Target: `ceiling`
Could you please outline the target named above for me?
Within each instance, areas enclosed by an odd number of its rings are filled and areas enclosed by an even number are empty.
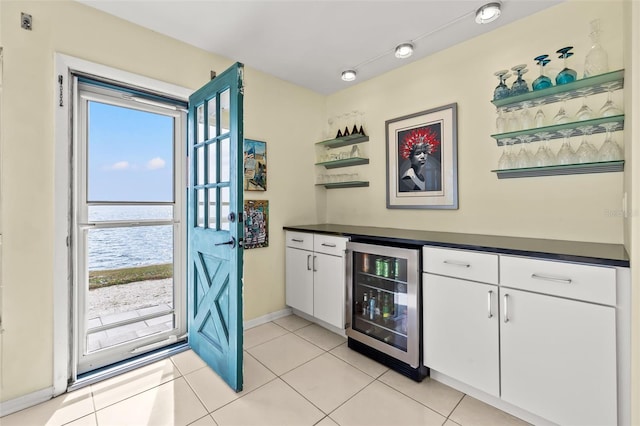
[[[436,52],[559,3],[564,0],[503,0],[501,17],[492,23],[481,25],[474,23],[475,11],[489,0],[354,0],[292,0],[286,1],[262,0],[76,0],[82,3],[202,49],[228,58],[308,89],[327,95],[425,57]],[[415,46],[414,55],[407,59],[397,59],[393,54],[395,46],[411,40]],[[346,69],[356,69],[359,78],[352,82],[341,81],[340,74]]]

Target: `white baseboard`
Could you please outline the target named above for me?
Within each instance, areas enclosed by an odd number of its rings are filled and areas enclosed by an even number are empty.
[[[47,401],[53,397],[53,387],[49,387],[11,400],[0,402],[0,417],[3,417],[13,413]]]
[[[290,315],[292,312],[292,308],[288,308],[278,311],[272,312],[263,316],[246,321],[242,324],[244,325],[244,329],[248,329],[267,323],[276,319]]]

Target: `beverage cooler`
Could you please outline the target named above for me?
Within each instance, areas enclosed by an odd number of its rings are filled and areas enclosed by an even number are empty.
[[[348,242],[347,247],[347,325],[348,347],[370,357],[419,382],[429,371],[422,366],[421,358],[420,307],[420,252],[418,248],[403,248],[354,242]]]

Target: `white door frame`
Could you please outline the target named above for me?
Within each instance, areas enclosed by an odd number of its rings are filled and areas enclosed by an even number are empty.
[[[71,262],[70,241],[72,180],[71,179],[71,147],[73,131],[72,117],[73,113],[69,106],[72,95],[71,72],[79,72],[103,77],[129,85],[143,88],[182,100],[186,102],[193,90],[114,68],[55,52],[54,65],[54,125],[54,230],[53,341],[53,397],[67,391],[68,381],[72,370],[71,361],[71,352],[73,340],[71,309]],[[176,182],[176,187],[184,187],[186,182]],[[186,161],[182,158],[176,157],[175,162]],[[61,76],[63,83],[58,82]]]

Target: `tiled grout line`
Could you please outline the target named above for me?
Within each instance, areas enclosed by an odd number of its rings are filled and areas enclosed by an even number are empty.
[[[454,413],[457,408],[461,403],[462,401],[467,395],[463,393],[463,395],[458,402],[453,408],[447,417],[447,420],[450,420],[450,416]],[[452,420],[451,420],[453,423],[458,424],[458,423]]]

